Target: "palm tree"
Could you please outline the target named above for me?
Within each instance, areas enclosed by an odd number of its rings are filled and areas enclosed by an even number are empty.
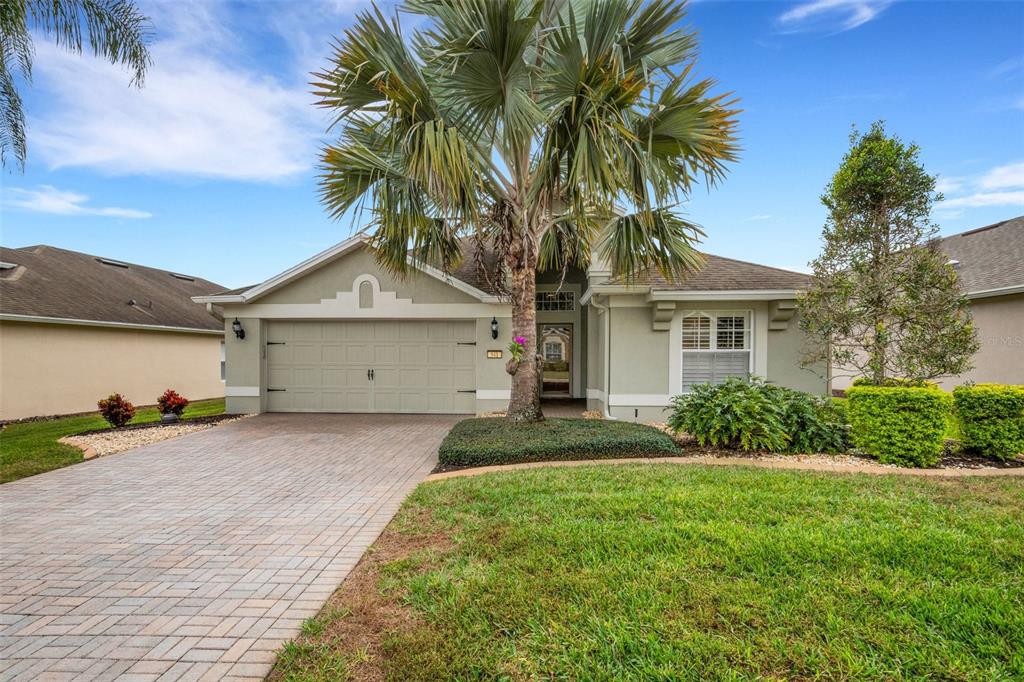
[[[727,95],[710,95],[713,81],[692,79],[696,42],[693,32],[679,28],[685,3],[673,0],[407,0],[404,10],[425,17],[425,28],[407,41],[397,18],[389,20],[376,8],[363,12],[335,45],[329,68],[314,75],[315,94],[332,113],[340,138],[322,152],[321,198],[332,217],[339,218],[352,207],[370,206],[372,219],[366,230],[381,266],[400,275],[419,260],[450,270],[468,253],[495,252],[497,265],[484,272],[512,305],[513,333],[526,339],[526,356],[513,375],[508,418],[519,421],[541,420],[536,357],[535,273],[589,264],[592,252],[609,261],[614,271],[627,277],[651,266],[677,279],[703,262],[693,247],[700,229],[672,211],[700,178],[710,186],[724,176],[724,164],[736,158],[736,114]]]
[[[31,82],[33,55],[33,30],[55,41],[57,45],[77,53],[82,53],[84,39],[94,54],[127,66],[132,72],[131,85],[141,86],[150,60],[146,45],[150,30],[149,19],[140,13],[131,0],[0,0],[0,165],[6,168],[10,155],[14,157],[19,167],[23,169],[27,154],[25,117],[16,81],[15,70],[27,82]]]

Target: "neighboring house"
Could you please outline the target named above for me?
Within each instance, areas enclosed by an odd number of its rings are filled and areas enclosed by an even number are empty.
[[[225,289],[217,284],[194,277],[39,244],[22,248],[0,248],[0,420],[94,411],[97,400],[118,391],[137,405],[152,405],[164,390],[171,387],[192,400],[223,396],[222,367],[223,323],[190,297]]]
[[[939,239],[938,244],[956,270],[961,286],[971,302],[970,308],[981,346],[973,360],[974,368],[962,375],[946,378],[939,382],[942,387],[949,390],[966,382],[1024,384],[1024,215],[998,223]],[[847,389],[854,379],[835,367],[833,389]]]
[[[194,297],[195,301],[223,307],[226,330],[228,412],[419,412],[479,414],[506,408],[511,381],[505,370],[511,336],[511,310],[478,275],[471,256],[450,277],[427,265],[405,280],[382,271],[362,237],[353,237],[260,284],[220,294]],[[662,419],[670,398],[695,383],[756,374],[783,385],[824,394],[828,383],[824,366],[816,372],[798,366],[802,336],[794,319],[796,294],[809,280],[802,274],[709,255],[706,267],[682,284],[670,284],[655,274],[640,274],[632,284],[621,281],[602,268],[538,275],[536,308],[539,337],[552,344],[564,343],[569,375],[555,377],[571,398],[586,398],[589,407],[623,419]],[[231,332],[235,319],[245,338]]]

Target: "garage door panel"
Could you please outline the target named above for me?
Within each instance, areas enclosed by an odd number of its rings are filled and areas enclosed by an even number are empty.
[[[371,368],[373,357],[372,345],[370,343],[358,342],[345,346],[345,357],[344,362],[348,364],[362,365],[365,368]]]
[[[291,362],[300,363],[316,363],[318,364],[323,362],[322,345],[305,342],[292,342],[288,344],[292,351]]]
[[[322,368],[315,366],[306,366],[304,367],[298,367],[294,368],[291,383],[307,388],[318,388],[322,386]]]
[[[459,341],[470,343],[475,335],[475,322],[419,321],[334,321],[328,322],[272,322],[268,324],[268,340],[285,343],[267,347],[267,367],[269,386],[279,390],[268,393],[268,408],[272,411],[391,412],[473,413],[475,409],[475,395],[458,391],[475,387],[475,358],[473,346],[457,346]],[[372,382],[367,375],[369,369],[374,369]]]
[[[381,343],[373,347],[373,353],[374,363],[379,364],[397,364],[399,360],[398,346],[393,343]]]
[[[333,364],[338,365],[347,363],[347,348],[344,343],[334,342],[325,342],[322,348],[322,360],[324,364]]]
[[[431,345],[427,347],[427,365],[449,365],[454,364],[455,358],[454,347],[450,346]]]
[[[412,345],[406,344],[399,347],[399,362],[404,365],[422,365],[428,363],[427,351],[425,347],[421,345]]]

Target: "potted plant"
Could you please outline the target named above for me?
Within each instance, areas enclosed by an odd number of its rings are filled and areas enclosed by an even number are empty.
[[[167,389],[157,400],[158,409],[161,415],[161,423],[174,423],[178,421],[184,410],[188,405],[190,401],[171,389]]]

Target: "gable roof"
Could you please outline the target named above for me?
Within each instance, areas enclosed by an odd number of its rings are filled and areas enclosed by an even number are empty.
[[[217,293],[192,296],[194,301],[204,303],[250,303],[267,294],[359,248],[368,246],[368,239],[362,235],[356,235],[319,253],[289,269],[256,285]],[[497,298],[489,289],[485,290],[472,284],[479,278],[471,273],[476,270],[468,253],[456,271],[449,275],[430,265],[409,261],[416,269],[484,302],[497,302]]]
[[[50,321],[68,321],[223,332],[223,324],[202,306],[192,301],[190,297],[224,290],[222,286],[204,279],[45,245],[0,249],[0,314],[8,319],[29,318],[45,318]]]
[[[623,276],[617,276],[608,281],[610,285],[633,285],[649,287],[653,290],[692,291],[748,291],[771,290],[795,290],[807,288],[811,279],[809,275],[710,254],[703,254],[706,260],[705,265],[698,271],[688,276],[681,282],[674,282],[667,279],[657,268],[653,267],[639,273],[631,280]]]
[[[962,287],[968,294],[997,293],[1001,290],[1024,287],[1024,215],[1001,222],[943,238],[938,241],[938,248],[952,260],[958,261],[956,268]]]

